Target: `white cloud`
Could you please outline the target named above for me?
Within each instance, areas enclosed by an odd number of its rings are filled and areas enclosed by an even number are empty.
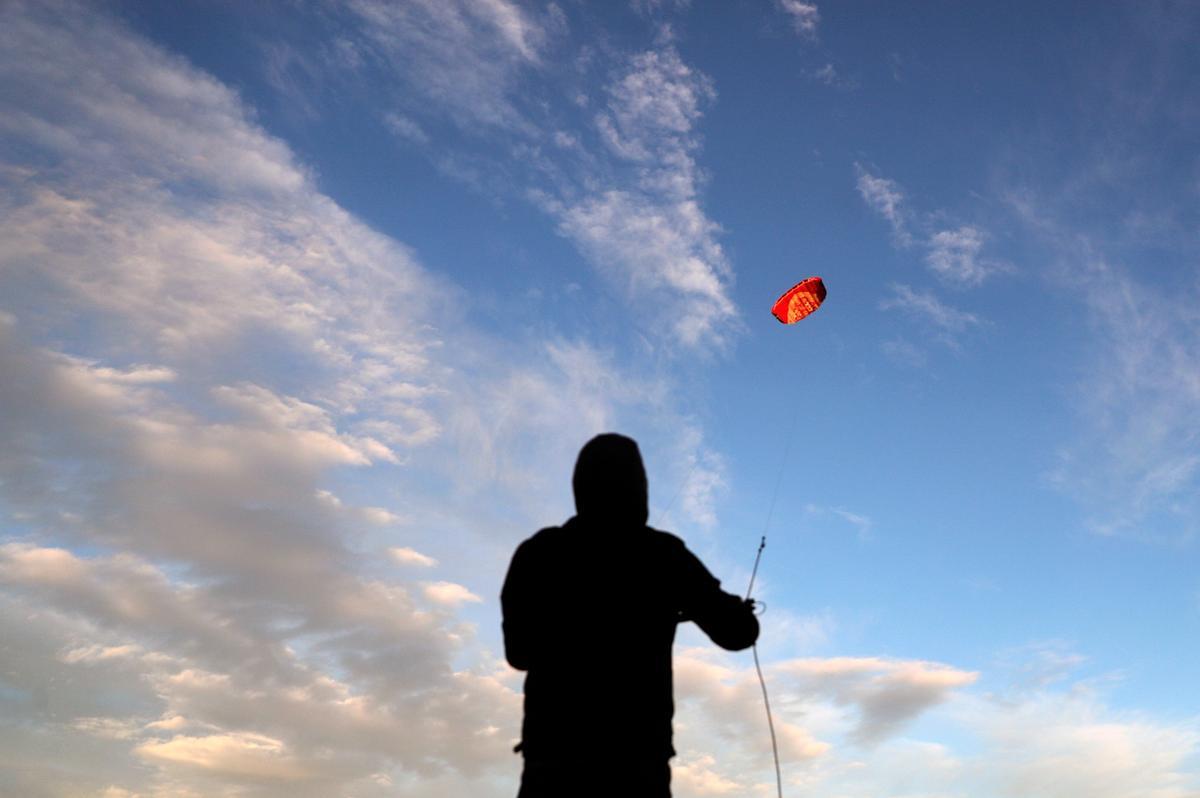
[[[691,757],[680,757],[672,762],[672,790],[676,794],[703,796],[741,794],[744,785],[721,775],[717,769],[718,763],[716,757],[709,755],[698,755]]]
[[[840,73],[833,63],[827,63],[821,67],[807,72],[809,77],[829,87],[847,90],[857,88],[858,84],[856,80],[846,77]],[[879,179],[868,176],[868,182]],[[860,176],[860,191],[862,184],[862,180]],[[883,185],[884,189],[890,188]],[[895,190],[893,185],[890,189]]]
[[[1091,209],[1097,192],[1111,190],[1106,176],[1110,163],[1090,163],[1054,196],[1049,191],[1015,190],[1006,197],[1015,215],[1045,248],[1047,286],[1085,311],[1087,335],[1081,363],[1074,370],[1080,375],[1069,392],[1071,425],[1058,440],[1045,480],[1079,502],[1085,527],[1097,534],[1159,543],[1192,541],[1200,530],[1200,461],[1197,457],[1197,428],[1194,420],[1200,413],[1200,330],[1195,309],[1200,305],[1200,287],[1190,275],[1165,289],[1142,273],[1148,264],[1164,257],[1157,241],[1151,245],[1118,222],[1094,218]],[[1117,190],[1125,198],[1135,185],[1145,198],[1157,197],[1159,174],[1143,175],[1137,168]],[[1192,245],[1175,254],[1179,275],[1189,275],[1197,253]],[[1083,215],[1097,227],[1081,226],[1077,215],[1081,207],[1090,209]],[[1130,146],[1116,129],[1118,149]],[[1154,181],[1154,191],[1145,192],[1144,180]]]
[[[426,598],[435,603],[453,607],[464,603],[473,602],[477,603],[483,600],[463,586],[452,582],[438,581],[439,582],[428,583],[423,586],[423,592]]]
[[[392,74],[404,80],[410,92],[434,102],[446,110],[464,131],[480,124],[492,129],[532,130],[520,106],[516,80],[522,70],[538,67],[541,49],[556,26],[558,17],[551,12],[541,20],[520,6],[505,0],[416,0],[400,4],[370,0],[356,0],[349,7],[361,23],[362,46],[393,66]],[[403,124],[394,130],[409,139],[412,128]]]
[[[982,694],[970,689],[980,674],[939,663],[874,657],[834,657],[768,660],[764,664],[780,745],[785,790],[863,798],[881,795],[1064,798],[1071,796],[1190,798],[1198,785],[1188,763],[1200,749],[1200,728],[1193,719],[1172,726],[1108,708],[1085,683],[1070,683],[1055,691],[1027,684],[1017,693]],[[774,794],[774,777],[763,705],[752,666],[744,658],[705,650],[686,650],[677,655],[677,791],[682,798],[718,794]],[[921,737],[934,728],[949,740],[940,743]]]
[[[816,4],[802,0],[777,0],[778,5],[786,14],[790,16],[792,25],[797,33],[806,36],[811,36],[815,34],[820,18],[820,14]]]
[[[922,244],[926,250],[925,261],[935,276],[949,284],[958,287],[975,287],[994,274],[1012,270],[1008,264],[983,256],[983,248],[988,236],[984,230],[972,225],[962,225],[954,229],[934,230]],[[914,216],[908,208],[904,192],[895,181],[872,174],[856,162],[857,187],[865,202],[888,222],[892,229],[894,243],[899,247],[908,248],[916,242],[911,227],[930,229],[933,225],[931,215],[923,219]]]
[[[480,567],[495,571],[494,550],[509,548],[508,532],[489,529],[477,507],[539,504],[524,517],[559,520],[564,505],[530,491],[525,473],[545,481],[554,465],[564,487],[582,435],[617,422],[620,408],[649,407],[648,424],[669,439],[674,423],[662,383],[634,378],[590,345],[558,341],[513,358],[513,340],[447,338],[431,322],[446,296],[401,246],[365,228],[315,191],[305,178],[252,187],[221,182],[221,164],[181,159],[170,135],[114,176],[87,149],[59,152],[71,167],[46,175],[18,174],[0,248],[1,296],[27,298],[20,320],[8,313],[1,328],[0,490],[32,540],[6,545],[0,569],[1,616],[28,624],[32,639],[7,627],[0,635],[22,644],[0,652],[6,683],[29,700],[11,725],[0,724],[0,747],[45,782],[60,778],[26,731],[66,718],[93,718],[61,742],[77,762],[99,763],[88,778],[124,789],[163,783],[169,795],[220,793],[250,778],[305,777],[285,792],[321,797],[385,776],[415,794],[479,794],[478,779],[514,772],[509,748],[519,720],[519,694],[505,671],[496,671],[454,609],[478,598],[456,580],[428,585],[370,577],[347,520],[395,521],[390,510],[347,506],[324,483],[341,470],[399,465],[421,448],[421,469],[388,472],[406,486],[433,471],[458,479],[467,498],[496,494],[496,502],[452,503],[408,489],[396,506],[431,529],[413,544],[427,552],[444,528],[479,537]],[[83,11],[80,25],[101,41],[120,39],[121,64],[90,50],[90,35],[18,16],[6,54],[20,61],[27,41],[53,38],[75,67],[109,75],[97,92],[115,111],[142,100],[138,86],[119,83],[129,71],[186,87],[205,78]],[[248,122],[232,94],[216,86],[197,122],[271,156],[276,145]],[[62,312],[91,322],[97,337],[77,342],[85,357],[34,345]],[[66,138],[87,136],[101,149],[122,148],[88,113],[53,117]],[[162,161],[186,161],[189,192],[168,183]],[[73,92],[70,70],[41,84],[46,97]],[[469,646],[476,668],[456,671],[449,664]],[[187,718],[184,728],[156,726],[157,718]],[[119,705],[103,703],[114,690],[124,697]],[[183,141],[203,152],[211,142]]]
[[[716,227],[693,200],[664,205],[632,193],[613,190],[562,211],[562,230],[630,294],[642,300],[644,308],[659,307],[656,318],[670,320],[668,325],[683,344],[690,346],[722,341],[737,312],[727,294],[728,266],[720,246],[715,239]],[[665,310],[659,303],[669,302]]]
[[[384,121],[390,131],[399,137],[412,143],[423,146],[429,144],[431,139],[418,123],[405,115],[394,113],[389,113],[384,115]]]
[[[710,79],[686,66],[674,49],[645,51],[632,57],[620,76],[607,87],[608,100],[605,111],[597,116],[597,125],[608,146],[621,158],[662,167],[683,167],[688,174],[694,168],[687,153],[696,147],[693,128],[702,115],[701,105],[716,97]],[[689,194],[692,188],[688,186],[684,191]]]
[[[1050,475],[1053,483],[1081,499],[1088,509],[1089,522],[1096,532],[1148,539],[1178,539],[1193,536],[1200,528],[1200,504],[1195,499],[1200,481],[1200,458],[1196,454],[1197,435],[1194,420],[1200,412],[1200,341],[1195,314],[1197,295],[1192,289],[1169,296],[1134,278],[1125,268],[1109,263],[1086,249],[1068,258],[1080,270],[1069,283],[1085,303],[1098,336],[1076,392],[1080,427],[1074,438],[1062,445],[1058,464]]]
[[[403,523],[405,519],[400,515],[382,507],[372,507],[370,506],[361,508],[360,512],[365,519],[370,523],[377,526],[393,526]]]
[[[974,314],[951,307],[929,292],[919,292],[904,284],[893,284],[892,289],[892,296],[880,302],[880,308],[885,310],[894,309],[928,324],[933,330],[938,339],[950,346],[957,347],[959,337],[970,329],[982,326],[984,322]]]
[[[155,760],[211,772],[237,780],[296,781],[308,778],[312,775],[302,763],[288,753],[282,741],[258,734],[237,732],[199,737],[176,736],[166,741],[143,743],[133,750],[137,755],[148,760]]]
[[[841,507],[826,507],[813,504],[809,504],[804,507],[807,513],[820,517],[834,516],[851,525],[857,532],[858,537],[862,539],[868,537],[874,525],[872,520],[866,516]]]
[[[39,91],[11,95],[0,128],[7,152],[36,152],[52,169],[5,168],[0,233],[0,298],[21,314],[3,313],[0,325],[0,484],[8,539],[0,545],[1,674],[0,771],[30,773],[4,785],[22,794],[72,793],[103,788],[174,796],[225,794],[252,780],[301,779],[285,788],[289,795],[336,795],[379,771],[452,775],[459,795],[486,770],[511,764],[503,736],[515,733],[520,697],[483,657],[474,670],[454,670],[450,661],[475,639],[452,610],[470,591],[369,578],[367,558],[356,553],[353,518],[392,523],[396,515],[379,507],[345,508],[323,482],[341,469],[389,466],[439,438],[446,383],[461,380],[449,364],[447,341],[431,322],[448,295],[403,246],[371,231],[319,193],[285,146],[256,127],[234,93],[85,6],[64,14],[10,3],[0,14],[0,76],[7,85],[38,85]],[[64,322],[89,329],[60,353]],[[520,31],[500,14],[496,21],[518,48]],[[472,735],[480,726],[500,730],[500,739]],[[57,739],[53,758],[45,752],[44,733]]]
[[[543,54],[567,24],[561,11],[552,3],[541,16],[511,3],[419,2],[399,5],[362,0],[353,4],[365,46],[376,53],[388,79],[413,87],[427,102],[413,103],[413,91],[398,93],[383,123],[407,142],[425,143],[429,158],[441,171],[481,192],[507,201],[514,192],[556,218],[560,230],[632,303],[654,336],[682,343],[685,348],[725,344],[738,329],[736,310],[729,295],[733,272],[719,241],[720,227],[704,213],[700,199],[703,176],[696,162],[702,107],[716,96],[709,78],[686,64],[664,36],[656,48],[627,56],[618,53],[602,104],[591,118],[591,129],[569,126],[580,92],[578,69],[565,70],[566,87],[546,87],[537,76],[548,66]],[[448,117],[467,135],[447,138],[428,136],[426,119],[444,122]],[[485,129],[495,134],[485,147],[474,136]],[[530,78],[525,92],[517,85],[520,76]]]
[[[854,706],[859,719],[851,735],[861,742],[877,742],[898,732],[904,725],[932,707],[947,700],[953,690],[972,684],[979,675],[937,663],[891,660],[875,657],[839,657],[827,659],[808,659],[794,660],[780,665],[778,670],[795,680],[800,689],[831,697],[837,704]]]
[[[633,183],[621,182],[587,193],[583,198],[566,202],[550,199],[543,204],[560,218],[561,230],[623,290],[640,301],[647,318],[671,318],[673,335],[687,347],[724,342],[737,327],[736,310],[728,294],[733,272],[718,240],[719,226],[706,216],[698,200],[701,178],[693,155],[700,143],[694,128],[701,115],[701,105],[715,96],[709,80],[686,65],[671,47],[634,55],[608,87],[606,109],[596,116],[596,126],[616,161],[633,167]]]
[[[953,230],[945,230],[934,233],[928,241],[927,263],[938,277],[952,284],[966,286],[978,285],[991,274],[1005,269],[1001,264],[980,257],[986,235],[976,227],[965,225]]]
[[[856,163],[857,187],[860,194],[868,205],[887,220],[892,228],[894,239],[899,246],[910,246],[913,238],[907,229],[907,211],[905,207],[905,197],[897,182],[870,174],[864,167]]]
[[[432,567],[438,564],[436,560],[409,547],[393,547],[388,550],[390,555],[394,561],[401,565],[413,565],[423,567]]]
[[[1088,693],[1040,694],[1012,707],[970,700],[958,711],[968,716],[994,760],[975,763],[974,778],[998,795],[1061,798],[1084,795],[1100,798],[1191,798],[1198,786],[1183,768],[1200,744],[1200,734],[1194,725],[1169,726],[1106,710]]]

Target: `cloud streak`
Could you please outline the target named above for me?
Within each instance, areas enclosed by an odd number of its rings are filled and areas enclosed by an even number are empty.
[[[633,55],[608,85],[606,107],[594,117],[597,130],[619,169],[632,168],[631,177],[571,201],[549,201],[548,208],[560,218],[560,229],[631,297],[638,298],[646,318],[672,318],[674,336],[687,347],[726,343],[730,330],[737,330],[737,313],[728,292],[734,274],[718,240],[720,227],[706,216],[699,203],[701,176],[694,156],[700,142],[695,129],[703,104],[716,97],[710,81],[684,64],[675,50],[669,47]]]
[[[811,37],[815,35],[820,18],[819,10],[816,4],[799,0],[776,0],[779,7],[789,18],[796,33],[806,37]]]
[[[951,229],[937,229],[936,215],[921,216],[910,210],[907,196],[896,181],[873,174],[860,164],[856,163],[857,188],[865,203],[888,222],[892,230],[893,242],[898,248],[905,249],[918,245],[925,250],[925,262],[933,274],[946,285],[958,288],[977,287],[993,275],[1012,270],[1008,265],[982,255],[987,233],[975,225],[964,225]]]

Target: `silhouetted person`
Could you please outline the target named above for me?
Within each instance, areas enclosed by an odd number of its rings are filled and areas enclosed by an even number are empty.
[[[560,527],[545,528],[517,547],[501,594],[506,658],[513,667],[527,671],[521,746],[525,761],[519,798],[609,796],[616,798],[668,798],[670,791],[669,760],[675,753],[672,743],[672,647],[677,623],[694,620],[716,644],[734,651],[753,645],[759,630],[752,603],[721,590],[718,582],[678,537],[648,527],[647,478],[636,442],[618,434],[603,434],[590,440],[581,451],[572,477],[577,514]]]

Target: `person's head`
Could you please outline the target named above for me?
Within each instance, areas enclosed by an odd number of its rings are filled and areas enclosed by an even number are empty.
[[[572,481],[577,513],[581,517],[609,523],[644,525],[648,518],[648,490],[646,474],[638,446],[633,439],[614,433],[605,433],[592,438],[582,449],[577,460]]]

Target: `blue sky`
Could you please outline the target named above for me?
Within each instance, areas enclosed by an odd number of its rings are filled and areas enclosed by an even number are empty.
[[[521,679],[500,658],[498,588],[515,544],[572,513],[568,475],[579,447],[595,432],[618,429],[639,439],[650,471],[653,523],[681,534],[732,591],[744,587],[760,534],[769,536],[756,590],[768,605],[761,648],[778,715],[786,795],[1189,798],[1200,795],[1200,710],[1193,696],[1200,623],[1197,533],[1200,528],[1200,337],[1197,11],[1183,3],[847,3],[756,0],[729,3],[358,0],[345,3],[6,3],[0,15],[0,794],[30,796],[503,796],[515,793]],[[677,647],[676,796],[773,795],[773,769],[752,663],[684,629]],[[819,273],[830,295],[817,315],[785,329],[767,311],[781,291]]]

